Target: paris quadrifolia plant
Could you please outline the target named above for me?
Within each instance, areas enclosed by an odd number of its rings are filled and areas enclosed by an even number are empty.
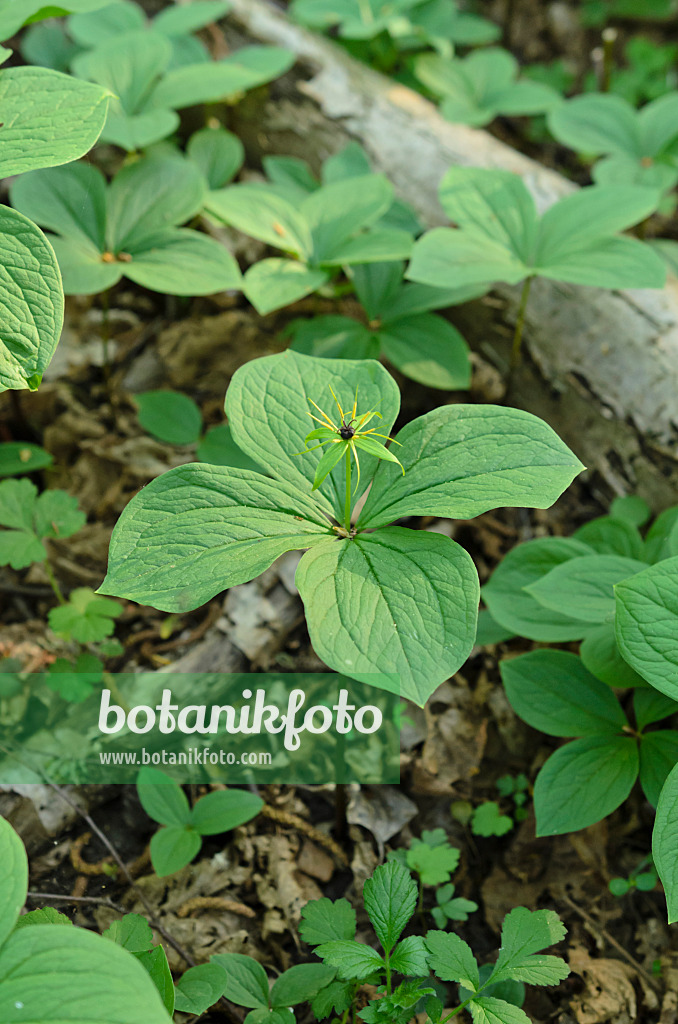
[[[114,529],[102,593],[127,598],[170,612],[195,608],[230,587],[254,579],[288,550],[305,550],[295,573],[313,646],[328,667],[370,684],[377,674],[398,678],[401,695],[423,705],[431,692],[463,664],[475,643],[479,592],[478,574],[468,553],[447,535],[416,528],[418,516],[466,519],[501,506],[549,507],[584,467],[547,424],[524,411],[489,405],[444,405],[410,422],[389,442],[400,404],[399,387],[383,366],[374,360],[320,359],[289,351],[247,362],[233,376],[224,404],[233,441],[260,469],[200,464],[182,465],[155,479],[131,500]],[[339,422],[321,412],[332,391],[338,403]],[[309,411],[320,423],[309,433]],[[369,610],[369,621],[361,620],[361,610]]]

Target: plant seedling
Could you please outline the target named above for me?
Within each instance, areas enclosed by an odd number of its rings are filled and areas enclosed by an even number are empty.
[[[26,479],[8,479],[0,482],[0,527],[5,527],[0,532],[0,564],[9,565],[14,569],[22,569],[36,562],[44,563],[50,583],[61,605],[65,602],[49,562],[44,540],[51,538],[66,538],[77,532],[85,522],[87,516],[77,507],[77,499],[61,490],[47,490],[38,496],[38,490],[32,482]]]
[[[12,187],[12,202],[18,209],[55,233],[50,239],[58,259],[66,294],[91,294],[106,291],[124,277],[151,290],[176,295],[207,294],[240,286],[240,274],[237,264],[225,247],[198,231],[178,227],[200,211],[206,191],[201,174],[191,162],[175,157],[146,157],[123,167],[108,186],[102,173],[94,166],[81,163],[30,173],[19,178]]]
[[[418,911],[423,915],[424,907],[424,886],[435,886],[436,906],[431,909],[431,913],[438,927],[444,929],[449,921],[464,921],[468,919],[468,915],[479,908],[475,902],[459,897],[454,897],[455,885],[450,882],[451,875],[457,868],[461,851],[450,846],[444,829],[438,828],[430,831],[424,830],[420,839],[413,837],[408,850],[399,849],[389,852],[387,860],[396,861],[406,867],[417,879],[419,892]]]
[[[525,774],[521,773],[515,776],[508,774],[499,778],[497,781],[496,786],[500,796],[505,798],[512,797],[514,806],[512,816],[515,823],[525,820],[528,812],[525,806],[528,799],[529,789],[529,780]]]
[[[209,962],[218,966],[223,970],[226,980],[223,995],[232,1002],[251,1010],[246,1019],[253,1023],[259,1021],[263,1024],[294,1024],[296,1019],[292,1007],[309,1002],[314,1006],[316,998],[323,999],[323,992],[333,981],[336,973],[332,968],[316,963],[301,963],[293,966],[279,975],[271,987],[264,967],[251,956],[232,953],[214,955]]]
[[[121,33],[78,55],[72,60],[72,71],[79,78],[98,83],[114,95],[101,138],[129,152],[140,150],[172,135],[180,123],[176,110],[204,103],[232,100],[241,93],[275,79],[288,70],[294,62],[294,55],[286,50],[274,47],[257,46],[245,47],[220,61],[202,62],[170,68],[174,47],[167,36],[155,31],[140,31]]]
[[[619,898],[625,895],[634,889],[643,892],[652,891],[656,886],[658,879],[657,871],[654,867],[651,856],[647,856],[641,860],[635,869],[629,874],[627,878],[617,877],[611,879],[608,884],[609,891],[615,896]]]
[[[90,588],[82,587],[71,591],[68,601],[49,611],[48,616],[49,624],[53,631],[68,640],[72,639],[80,643],[90,643],[100,641],[111,635],[115,628],[115,621],[122,613],[122,609],[118,602],[96,595]]]
[[[638,185],[658,189],[661,193],[672,188],[678,180],[678,92],[671,92],[653,101],[637,111],[621,96],[609,94],[584,95],[573,98],[551,112],[548,121],[549,129],[557,140],[583,153],[604,158],[593,166],[593,177],[600,185]]]
[[[492,406],[445,405],[409,423],[396,435],[397,459],[377,442],[361,437],[360,482],[352,483],[349,437],[342,436],[343,424],[320,427],[328,446],[300,455],[308,435],[309,412],[334,391],[343,408],[353,406],[357,389],[356,422],[368,414],[380,413],[379,433],[388,436],[398,412],[400,396],[395,382],[378,362],[320,359],[289,352],[250,361],[235,372],[227,394],[226,411],[233,438],[241,450],[273,476],[218,466],[183,465],[154,480],[131,500],[114,529],[109,556],[109,570],[100,592],[135,599],[167,611],[193,609],[229,587],[256,577],[286,550],[307,549],[295,574],[315,651],[331,667],[370,684],[375,673],[399,673],[402,696],[423,704],[432,691],[462,665],[474,644],[478,597],[477,573],[468,554],[447,536],[390,525],[402,518],[425,515],[467,519],[499,505],[549,506],[583,467],[545,422],[523,411]],[[370,628],[354,628],[347,607],[370,607]],[[370,486],[369,496],[355,517],[354,505]],[[519,433],[521,445],[506,444]],[[329,454],[337,463],[329,470]]]
[[[624,53],[627,66],[612,69],[610,77],[610,92],[620,96],[626,100],[635,108],[646,102],[657,99],[672,90],[676,81],[676,62],[678,58],[678,48],[675,44],[659,45],[653,40],[642,36],[635,36],[628,41],[624,49]],[[597,83],[587,78],[585,82],[585,91],[597,92]]]
[[[150,847],[151,861],[155,872],[160,877],[175,873],[192,861],[201,849],[203,837],[229,831],[256,817],[264,803],[259,796],[244,790],[232,789],[213,792],[201,797],[191,809],[182,788],[161,771],[144,766],[138,774],[137,790],[142,807],[151,818],[163,826],[151,839]]]
[[[496,801],[485,801],[475,808],[470,820],[470,827],[473,834],[485,837],[495,836],[499,837],[511,831],[514,825],[513,820],[507,815],[501,813],[499,805]]]
[[[243,279],[243,291],[255,309],[262,315],[295,301],[319,289],[343,266],[407,258],[411,251],[412,237],[408,232],[394,228],[375,226],[393,203],[393,187],[383,175],[370,174],[326,184],[297,203],[280,194],[274,185],[236,184],[210,193],[205,204],[207,214],[289,254],[290,258],[269,258],[261,260],[248,269]]]
[[[23,844],[8,822],[0,816],[0,857],[3,867],[0,883],[0,1019],[8,1024],[19,1024],[21,1020],[45,1021],[45,971],[57,972],[59,980],[58,992],[60,1020],[67,1024],[88,1019],[103,1024],[171,1024],[171,1018],[147,970],[124,946],[106,939],[88,930],[74,927],[65,916],[49,908],[19,916],[27,897],[28,864]]]
[[[531,726],[549,735],[578,738],[558,748],[537,775],[534,790],[534,801],[538,836],[561,834],[587,827],[612,813],[628,796],[638,777],[647,800],[655,806],[667,775],[678,757],[678,731],[670,729],[646,730],[651,725],[676,713],[678,704],[644,686],[634,690],[633,705],[636,728],[630,725],[618,699],[608,685],[589,672],[580,658],[569,652],[539,649],[501,663],[500,670],[508,699],[516,713]]]
[[[403,282],[404,266],[400,262],[367,265],[353,268],[351,275],[357,297],[363,307],[366,324],[347,316],[327,316],[295,321],[286,329],[292,338],[292,349],[309,355],[338,358],[377,358],[380,354],[409,378],[431,387],[448,390],[468,388],[471,374],[468,346],[459,332],[445,319],[435,315],[430,311],[479,297],[486,289],[479,287],[441,289]]]
[[[126,950],[141,963],[156,987],[168,1014],[173,1015],[175,1008],[175,990],[172,976],[164,949],[160,944],[154,946],[152,930],[147,920],[139,914],[131,913],[114,922],[102,933],[103,937]]]
[[[502,48],[490,48],[477,51],[464,58],[452,58],[434,54],[424,54],[415,60],[414,73],[419,82],[440,99],[440,111],[445,118],[453,122],[482,127],[501,115],[516,116],[543,113],[562,102],[560,94],[546,84],[526,78],[519,78],[519,64],[511,54]]]
[[[508,171],[452,167],[443,178],[438,195],[445,211],[457,228],[434,228],[415,243],[407,279],[444,288],[452,282],[459,286],[497,280],[512,284],[523,282],[513,341],[512,368],[519,364],[522,333],[531,282],[536,277],[613,289],[663,286],[667,273],[660,257],[640,240],[620,236],[616,233],[645,219],[657,206],[658,194],[655,190],[630,186],[591,186],[560,199],[539,218],[532,196],[521,178]]]

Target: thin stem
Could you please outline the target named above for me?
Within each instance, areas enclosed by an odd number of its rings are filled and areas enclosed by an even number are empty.
[[[610,92],[612,74],[615,62],[614,57],[614,49],[618,33],[616,29],[612,27],[608,27],[603,30],[602,37],[603,61],[601,87],[602,92]]]
[[[386,979],[386,992],[389,997],[392,993],[392,983],[391,976],[390,957],[390,953],[385,953]]]
[[[525,320],[525,316],[530,290],[532,279],[531,277],[527,277],[524,282],[521,294],[517,315],[513,340],[510,366],[511,370],[517,369],[521,362],[521,344]]]
[[[345,472],[346,480],[344,524],[346,530],[350,535],[351,527],[351,452],[349,447],[346,448],[346,468]]]
[[[45,900],[76,904],[78,903],[105,906],[118,912],[124,914],[126,910],[108,898],[86,896],[80,897],[61,894],[29,891],[26,897],[32,900]]]
[[[51,587],[60,605],[64,605],[67,603],[60,588],[49,560],[46,560],[44,564],[46,573]]]

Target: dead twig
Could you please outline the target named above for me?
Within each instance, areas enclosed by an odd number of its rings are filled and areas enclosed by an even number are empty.
[[[210,897],[195,897],[185,902],[176,912],[178,917],[183,918],[187,917],[195,911],[211,909],[221,910],[249,918],[256,918],[256,913],[253,909],[242,903],[223,897],[214,896]]]
[[[333,839],[307,822],[296,814],[275,808],[265,803],[261,810],[260,814],[281,825],[297,830],[319,845],[324,846],[344,866],[348,866],[349,862],[347,855]]]

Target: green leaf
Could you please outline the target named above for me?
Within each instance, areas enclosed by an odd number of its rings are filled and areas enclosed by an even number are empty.
[[[502,242],[492,240],[480,231],[467,231],[445,228],[433,228],[415,242],[407,272],[407,279],[438,288],[446,288],[453,280],[457,286],[474,286],[496,281],[503,281],[509,284],[518,284],[527,274],[525,266]]]
[[[155,390],[134,394],[134,399],[139,409],[138,418],[142,427],[159,440],[176,445],[188,445],[196,442],[202,431],[202,415],[199,408],[191,398],[179,392],[168,390]]]
[[[207,127],[192,134],[187,145],[187,156],[198,166],[210,190],[220,189],[227,185],[240,169],[244,161],[244,148],[238,137],[222,127]],[[173,9],[191,11],[190,7]],[[171,9],[166,9],[165,14],[171,13]]]
[[[373,948],[363,943],[350,940],[335,940],[316,946],[315,953],[328,965],[336,969],[337,975],[341,980],[363,980],[385,969],[385,961]]]
[[[365,909],[382,946],[387,954],[391,952],[400,935],[414,913],[417,899],[417,887],[408,870],[394,860],[376,868],[372,876],[366,880],[363,891]]]
[[[471,830],[473,834],[487,837],[504,835],[512,829],[514,824],[511,818],[500,813],[499,806],[495,801],[486,801],[475,809],[471,823]]]
[[[252,957],[241,954],[227,953],[214,955],[210,962],[215,963],[226,971],[227,977],[227,983],[223,993],[226,998],[240,1006],[251,1008],[269,1008],[269,987],[267,975],[260,963]]]
[[[278,1008],[274,1009],[264,1008],[258,1008],[250,1011],[245,1018],[245,1024],[295,1024],[296,1019],[293,1011],[288,1008]]]
[[[587,670],[578,656],[567,652],[552,650],[535,650],[500,663],[501,676],[510,703],[516,713],[533,728],[553,736],[576,737],[618,731],[628,724],[619,702],[607,685],[600,681]]]
[[[324,897],[306,903],[301,911],[301,922],[299,926],[299,932],[302,939],[310,945],[316,945],[330,941],[354,939],[356,930],[356,914],[350,903],[344,898],[333,901]]]
[[[622,519],[639,528],[646,524],[651,514],[650,509],[646,502],[638,496],[631,495],[618,497],[614,499],[610,507],[610,514],[613,518]]]
[[[31,911],[19,917],[14,928],[14,931],[30,926],[49,924],[68,925],[72,926],[73,922],[65,915],[50,907],[45,908]]]
[[[188,229],[167,229],[154,235],[147,237],[138,243],[130,261],[124,267],[124,272],[127,277],[146,288],[165,294],[186,295],[204,295],[241,287],[241,279],[239,269],[233,257],[221,243],[199,232]]]
[[[124,264],[117,262],[108,263],[102,262],[101,255],[90,243],[81,243],[52,235],[52,243],[62,277],[64,292],[68,295],[87,295],[100,293],[113,286],[122,278],[124,271]]]
[[[534,801],[538,836],[556,835],[585,828],[601,820],[618,807],[628,796],[638,775],[639,767],[638,747],[635,738],[628,736],[615,736],[606,734],[578,739],[559,748],[548,760],[537,776],[534,791]]]
[[[522,1009],[504,1000],[488,996],[479,996],[471,1001],[468,1007],[474,1024],[527,1024],[531,1020]]]
[[[402,229],[377,227],[340,242],[329,252],[323,253],[319,260],[324,266],[333,267],[355,264],[367,264],[386,260],[407,259],[411,255],[413,243],[412,234]]]
[[[110,545],[108,573],[99,591],[144,602],[166,611],[180,611],[199,606],[221,591],[257,577],[283,552],[322,543],[330,532],[328,523],[312,501],[291,484],[276,482],[251,471],[192,463],[170,471],[152,481],[132,499],[117,522]],[[167,540],[170,523],[172,540]]]
[[[102,173],[94,166],[84,163],[73,163],[66,166],[33,171],[20,177],[11,188],[11,199],[14,206],[21,212],[46,228],[56,232],[65,238],[87,245],[93,245],[100,254],[105,247],[106,203],[106,182]]]
[[[166,954],[162,946],[156,946],[152,949],[134,954],[136,959],[144,966],[160,995],[167,1012],[171,1015],[174,1011],[175,1002],[173,981]]]
[[[399,457],[405,471],[403,478],[400,468],[380,463],[369,495],[358,521],[359,527],[377,527],[409,515],[437,515],[452,518],[471,518],[491,509],[506,506],[549,507],[584,467],[547,424],[529,413],[497,406],[446,405],[439,407],[409,423],[397,435]]]
[[[561,564],[526,589],[538,602],[546,607],[590,624],[611,621],[614,614],[614,588],[616,584],[639,572],[644,567],[642,562],[620,556],[591,554]]]
[[[78,507],[77,498],[62,490],[55,489],[44,491],[35,501],[34,517],[35,531],[39,537],[52,537],[67,538],[79,530],[84,524],[87,516]]]
[[[617,555],[643,561],[643,542],[637,528],[627,520],[608,516],[603,516],[589,522],[574,532],[573,537],[586,544],[599,554]]]
[[[536,641],[549,642],[561,642],[580,639],[587,630],[581,621],[540,605],[529,592],[529,586],[543,577],[555,567],[572,559],[591,554],[591,548],[571,538],[546,537],[520,544],[511,549],[502,560],[489,581],[482,589],[482,596],[494,619],[501,625],[515,633]]]
[[[0,477],[26,474],[49,467],[53,462],[53,456],[38,445],[22,441],[0,443]]]
[[[101,133],[106,117],[108,96],[105,90],[52,70],[38,67],[20,67],[0,71],[0,106],[3,112],[2,147],[0,158],[0,177],[7,177],[37,168],[62,164],[75,160],[89,151]]]
[[[349,317],[329,315],[305,320],[300,319],[292,322],[287,329],[292,339],[291,348],[295,351],[315,357],[357,359],[376,359],[380,352],[379,339],[370,329]]]
[[[498,243],[524,263],[528,261],[538,231],[538,218],[533,198],[520,177],[512,172],[455,166],[449,169],[441,181],[439,190],[440,202],[449,218],[463,228],[476,232],[488,242]]]
[[[556,985],[570,973],[567,964],[559,957],[538,955],[543,949],[560,941],[566,936],[566,930],[558,915],[553,910],[539,910],[532,912],[523,907],[517,907],[507,914],[502,927],[500,952],[491,976],[492,983],[509,980],[538,985]]]
[[[72,591],[66,604],[50,609],[48,616],[49,625],[52,630],[67,639],[73,639],[81,643],[87,643],[99,641],[112,634],[115,628],[114,620],[122,614],[122,608],[119,603],[96,595],[90,588],[84,587]]]
[[[676,672],[678,665],[678,591],[675,585],[678,562],[678,555],[650,567],[615,586],[616,611],[615,622],[617,642],[624,658],[639,674],[656,688],[674,699],[678,698],[678,686]]]
[[[585,668],[598,679],[609,686],[620,688],[643,685],[643,680],[623,658],[616,641],[614,622],[607,622],[587,631],[580,648],[580,656]]]
[[[390,207],[394,196],[393,186],[385,175],[368,174],[326,184],[312,193],[300,203],[299,212],[310,228],[313,246],[312,253],[313,262],[320,264],[330,261],[348,239],[376,223]]]
[[[323,1020],[327,1017],[331,1017],[332,1013],[341,1014],[351,1005],[353,993],[353,983],[336,980],[324,987],[312,1000],[311,1007],[313,1013],[317,1020]]]
[[[449,881],[452,872],[457,868],[460,856],[460,851],[447,845],[433,847],[424,842],[413,842],[406,856],[407,866],[418,874],[423,885],[439,886]]]
[[[210,793],[198,800],[191,811],[190,823],[201,836],[219,834],[233,829],[256,817],[263,805],[263,800],[256,794],[238,788]]]
[[[647,800],[656,807],[663,787],[669,774],[674,766],[678,761],[678,733],[674,730],[658,730],[647,733],[642,737],[640,745],[640,768],[639,775],[642,788]]]
[[[170,70],[162,77],[148,99],[149,106],[154,107],[179,109],[203,103],[222,101],[276,78],[289,69],[296,59],[290,51],[272,46],[252,46],[242,48],[230,56],[215,62],[194,64]]]
[[[151,839],[150,846],[150,851],[152,866],[158,877],[164,877],[172,874],[180,870],[191,862],[199,851],[202,845],[201,836],[194,830],[188,826],[168,825],[156,832]]]
[[[88,930],[54,925],[45,925],[22,929],[13,934],[0,949],[0,1018],[7,1024],[40,1024],[54,1018],[53,1011],[45,1006],[46,986],[49,990],[50,1006],[58,1007],[59,1021],[65,1024],[79,1024],[84,1020],[91,1024],[170,1024],[171,1020],[148,973],[133,955]]]
[[[114,253],[124,250],[134,254],[147,250],[146,242],[164,229],[182,224],[198,212],[205,196],[205,186],[199,171],[192,163],[177,157],[150,157],[127,164],[116,175],[109,187],[107,199],[108,226],[106,243]]]
[[[441,317],[426,312],[390,321],[378,334],[384,356],[398,369],[408,377],[427,386],[447,390],[467,389],[470,385],[471,371],[468,346],[460,333]]]
[[[308,223],[294,205],[274,192],[258,185],[250,184],[238,184],[209,194],[205,204],[208,212],[239,230],[281,250],[293,253],[305,259],[311,258],[313,244]]]
[[[141,915],[134,913],[130,913],[115,921],[102,933],[104,937],[133,953],[149,951],[153,945],[153,933],[147,920]]]
[[[200,1015],[204,1013],[220,999],[227,985],[228,977],[226,970],[214,960],[208,963],[200,964],[185,971],[176,985],[175,998],[175,1010]]]
[[[270,993],[271,1006],[275,1008],[288,1007],[311,1001],[318,993],[322,989],[334,979],[335,971],[323,964],[314,963],[302,964],[295,965],[282,973],[275,981]]]
[[[310,419],[311,399],[336,418],[337,411],[330,390],[331,386],[344,409],[351,408],[358,387],[358,412],[377,410],[381,416],[379,433],[389,434],[399,408],[400,394],[395,381],[378,362],[317,359],[289,351],[279,354],[254,360],[240,367],[233,376],[226,397],[226,411],[234,440],[242,450],[278,479],[293,485],[304,494],[310,492],[320,452],[302,456],[293,454],[305,449],[304,439],[315,422]],[[342,519],[344,513],[345,485],[343,467],[338,467],[316,493],[315,500],[324,510]],[[361,480],[358,495],[367,488],[378,461],[368,456],[361,459]]]
[[[123,32],[132,32],[146,27],[146,21],[142,8],[129,0],[114,0],[116,2],[97,5],[97,10],[93,13],[86,11],[74,14],[68,21],[68,31],[82,47],[92,48]]]
[[[599,93],[575,97],[561,104],[548,114],[548,128],[557,140],[574,149],[592,156],[604,154],[632,155],[640,159],[643,155],[639,134],[637,113],[627,101],[618,95]]]
[[[7,389],[36,389],[51,359],[60,336],[63,322],[63,295],[59,270],[54,252],[47,239],[32,221],[17,211],[0,205],[0,358],[0,392]]]
[[[678,703],[655,689],[641,685],[642,687],[633,691],[633,708],[637,726],[639,730],[644,730],[647,726],[672,715],[678,712]]]
[[[397,944],[393,950],[390,960],[391,969],[406,976],[420,978],[425,977],[429,974],[426,949],[423,938],[419,936],[409,936]]]
[[[431,969],[437,978],[443,981],[451,981],[458,982],[475,993],[478,989],[480,983],[478,965],[469,945],[454,933],[432,930],[425,935],[425,944],[429,954],[428,961]]]
[[[139,772],[137,782],[137,792],[142,806],[148,815],[160,824],[182,826],[189,824],[191,817],[191,813],[187,799],[181,787],[164,773],[156,769],[148,767],[142,767]]]
[[[678,840],[678,764],[671,771],[659,796],[652,838],[652,853],[653,861],[665,890],[669,924],[678,920],[678,859],[676,855]]]
[[[28,862],[23,844],[17,833],[5,819],[0,817],[0,856],[4,866],[0,881],[0,948],[14,928],[25,901],[28,884]],[[0,986],[0,1006],[2,1002],[2,990]]]
[[[663,511],[656,519],[649,529],[645,538],[644,553],[643,557],[646,562],[654,563],[678,554],[678,506],[673,506]]]
[[[268,258],[257,262],[250,267],[243,278],[243,291],[258,313],[263,316],[284,306],[289,305],[314,292],[328,281],[328,274],[323,270],[308,267],[304,264],[290,259]]]
[[[296,582],[305,605],[308,627],[315,651],[330,667],[372,684],[374,673],[399,673],[401,695],[423,706],[430,693],[462,665],[472,649],[475,637],[478,596],[477,572],[467,551],[443,535],[393,527],[360,535],[353,541],[327,541],[305,553],[296,572]],[[350,610],[360,608],[369,616],[370,630],[365,630]]]
[[[169,36],[178,36],[194,32],[223,17],[231,8],[230,0],[193,0],[189,5],[175,5],[160,11],[153,20],[153,28]]]

